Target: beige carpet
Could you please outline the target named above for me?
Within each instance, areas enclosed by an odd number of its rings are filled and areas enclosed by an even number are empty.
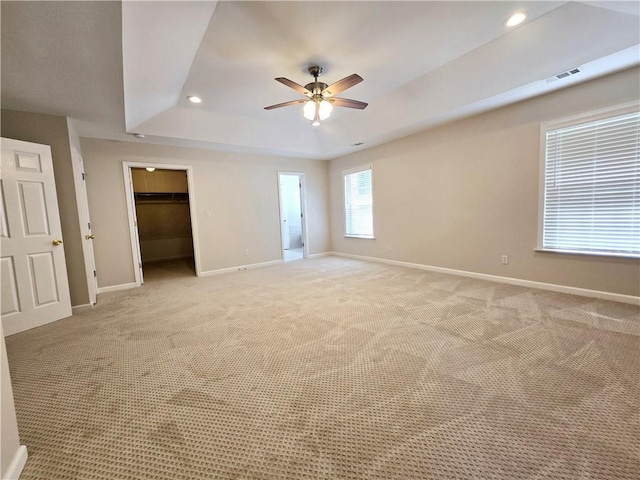
[[[639,307],[395,267],[330,257],[205,278],[164,276],[137,289],[101,295],[97,309],[8,338],[7,343],[21,438],[30,452],[22,479],[539,479],[637,479],[640,471],[639,408]]]

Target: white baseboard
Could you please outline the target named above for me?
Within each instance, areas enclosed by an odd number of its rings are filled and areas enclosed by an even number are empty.
[[[327,256],[336,255],[332,252],[320,252],[322,253],[310,254],[307,257],[308,259],[325,257]]]
[[[242,271],[249,269],[258,268],[279,264],[283,263],[283,259],[279,259],[279,260],[257,263],[219,269],[200,272],[200,276],[208,276],[221,274],[233,272]]]
[[[17,450],[2,480],[18,480],[26,463],[28,456],[27,449],[25,445],[21,445]]]
[[[99,294],[128,289],[134,288],[138,285],[134,282],[130,283],[103,287],[99,287],[97,290],[98,295]]]
[[[338,252],[330,252],[329,254],[342,257],[406,267],[441,273],[461,276],[494,282],[558,292],[631,304],[640,305],[640,297],[613,293],[568,286],[500,276],[479,273],[413,263],[381,258],[342,253]]]

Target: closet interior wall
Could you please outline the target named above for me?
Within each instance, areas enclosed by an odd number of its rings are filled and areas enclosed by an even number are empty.
[[[190,216],[188,184],[186,171],[180,170],[167,170],[157,169],[151,172],[141,168],[132,168],[132,176],[142,261],[144,263],[183,258],[193,258],[193,242]]]

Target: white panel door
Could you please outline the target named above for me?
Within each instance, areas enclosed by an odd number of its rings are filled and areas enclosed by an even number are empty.
[[[134,273],[136,280],[136,284],[140,286],[144,283],[144,279],[142,265],[139,234],[135,201],[135,196],[132,173],[132,168],[125,162],[123,166],[125,174],[125,194],[127,201],[128,209],[129,223],[134,227],[130,229],[131,235],[132,249],[136,265],[135,267]]]
[[[80,227],[82,238],[82,243],[90,304],[95,306],[97,299],[97,278],[93,245],[94,235],[92,235],[86,187],[86,177],[83,160],[79,153],[73,147],[71,150],[72,154],[73,168]]]
[[[0,308],[4,334],[10,335],[72,315],[69,290],[50,147],[16,140],[1,138],[0,196],[2,201],[0,277],[1,301]]]

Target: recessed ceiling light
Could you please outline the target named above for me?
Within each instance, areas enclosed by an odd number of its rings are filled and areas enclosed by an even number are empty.
[[[512,27],[518,25],[523,22],[526,18],[527,17],[526,12],[517,12],[513,14],[505,20],[504,24],[509,27]]]
[[[191,102],[197,104],[201,103],[202,101],[202,99],[200,97],[196,96],[188,96],[187,99]]]
[[[146,167],[145,170],[149,172],[152,172],[156,170],[154,167]]]

